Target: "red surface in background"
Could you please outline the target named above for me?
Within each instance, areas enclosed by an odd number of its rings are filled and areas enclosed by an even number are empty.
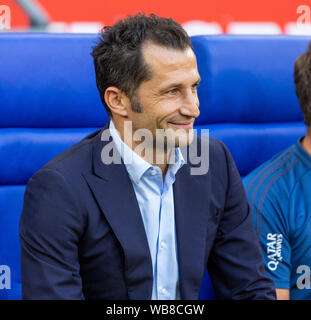
[[[297,7],[301,5],[307,5],[311,6],[311,1],[295,0],[220,0],[213,1],[207,0],[186,1],[178,0],[157,0],[153,1],[145,0],[121,0],[117,1],[109,0],[90,0],[86,1],[70,0],[39,0],[38,2],[44,7],[49,14],[52,21],[59,22],[88,21],[97,21],[107,25],[113,24],[118,19],[130,14],[138,12],[155,13],[162,16],[171,17],[181,23],[192,20],[200,20],[210,22],[219,22],[224,29],[228,22],[236,21],[251,22],[255,21],[262,22],[277,22],[282,28],[286,22],[294,22],[298,19]],[[11,19],[12,27],[28,26],[28,18],[17,5],[14,0],[0,0],[0,5],[5,4],[10,6],[11,10]]]

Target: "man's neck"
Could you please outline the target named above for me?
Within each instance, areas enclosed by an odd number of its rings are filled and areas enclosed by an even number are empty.
[[[304,138],[302,142],[302,146],[307,153],[311,156],[311,125],[308,129],[307,135]]]

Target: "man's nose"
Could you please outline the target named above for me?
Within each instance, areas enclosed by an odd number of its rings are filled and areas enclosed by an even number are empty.
[[[197,94],[197,92],[193,92],[191,89],[189,93],[188,91],[187,94],[185,94],[182,105],[180,108],[180,113],[185,116],[196,118],[198,117],[200,113],[199,108],[199,100]]]

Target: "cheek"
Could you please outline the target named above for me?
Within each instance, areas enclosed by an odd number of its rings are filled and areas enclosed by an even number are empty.
[[[172,115],[177,113],[180,106],[181,105],[179,100],[177,99],[168,99],[164,101],[158,106],[157,115],[158,113],[158,118],[165,121],[167,119],[171,117]]]
[[[181,103],[178,103],[178,99],[163,99],[159,101],[144,101],[142,98],[141,103],[141,107],[143,112],[140,116],[140,122],[142,126],[151,130],[160,129],[165,129],[167,125],[167,121],[172,115],[176,113]]]
[[[182,102],[182,98],[179,96],[177,97],[172,97],[168,99],[163,100],[162,104],[162,108],[167,112],[170,113],[176,111],[180,106]]]

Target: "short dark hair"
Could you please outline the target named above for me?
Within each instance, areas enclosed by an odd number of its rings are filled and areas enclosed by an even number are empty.
[[[304,121],[307,126],[311,126],[311,43],[310,41],[307,51],[303,54],[298,57],[295,63],[294,72],[294,77],[296,89],[296,93],[304,116]]]
[[[102,30],[100,35],[99,42],[93,49],[92,54],[94,61],[97,87],[99,91],[101,99],[109,116],[111,116],[111,112],[105,101],[104,96],[106,89],[110,86],[115,86],[125,93],[132,101],[136,101],[134,96],[139,85],[144,81],[151,79],[152,75],[144,60],[141,48],[147,40],[165,47],[180,50],[184,50],[188,47],[193,49],[190,38],[181,25],[170,18],[163,18],[151,13],[150,17],[140,13],[133,16],[128,16],[124,19],[119,21],[112,26],[105,26]],[[137,112],[141,112],[139,103],[132,103],[133,110]]]

